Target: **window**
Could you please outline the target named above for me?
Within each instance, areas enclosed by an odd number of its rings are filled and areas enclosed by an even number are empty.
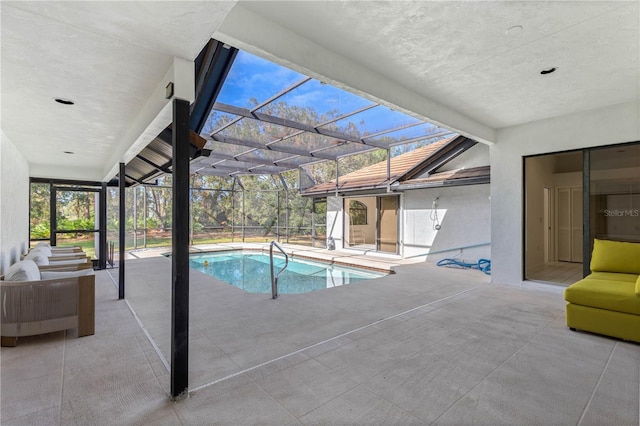
[[[349,205],[350,217],[352,225],[367,225],[367,208],[365,204],[359,201],[351,200]]]

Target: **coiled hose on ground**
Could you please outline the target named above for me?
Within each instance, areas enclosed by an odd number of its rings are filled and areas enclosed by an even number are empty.
[[[492,274],[491,273],[491,260],[487,259],[480,259],[475,263],[466,262],[458,259],[450,258],[446,258],[437,262],[437,266],[455,267],[465,269],[477,269],[488,275]]]

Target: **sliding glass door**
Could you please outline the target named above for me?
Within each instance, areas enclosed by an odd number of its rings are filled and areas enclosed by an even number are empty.
[[[523,279],[565,284],[571,284],[589,272],[590,256],[595,238],[619,241],[640,242],[640,142],[528,157],[524,158],[524,216]]]
[[[398,196],[385,196],[378,198],[379,202],[379,222],[379,230],[377,242],[377,250],[382,252],[397,253],[398,249]]]
[[[398,233],[399,225],[398,220],[399,196],[395,195],[373,196],[351,197],[344,199],[344,235],[345,247],[353,248],[368,251],[377,251],[398,254]]]
[[[595,149],[590,152],[590,198],[591,202],[590,231],[593,238],[633,242],[640,242],[640,144],[609,148]]]

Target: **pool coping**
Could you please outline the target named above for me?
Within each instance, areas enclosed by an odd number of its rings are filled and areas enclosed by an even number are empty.
[[[403,258],[399,255],[384,253],[341,249],[333,250],[322,248],[283,243],[282,247],[289,256],[331,264],[390,274],[396,273],[396,267],[425,262],[425,257]],[[189,247],[189,254],[197,253],[246,250],[269,252],[269,243],[251,243],[233,242],[228,243],[197,244]],[[126,255],[128,259],[139,259],[158,256],[165,257],[171,254],[171,247],[163,246],[164,247],[146,248],[127,251]]]
[[[329,260],[319,257],[314,257],[307,255],[294,253],[293,251],[286,254],[292,259],[303,259],[331,265],[341,266],[356,269],[360,269],[380,273],[387,275],[396,273],[393,269],[393,267],[385,268],[374,267],[366,265],[358,264],[354,262],[348,262],[338,261],[333,259]],[[189,254],[206,254],[213,253],[236,252],[252,252],[267,253],[270,251],[264,247],[260,248],[245,248],[240,247],[236,248],[224,249],[216,250],[190,251]],[[169,256],[172,253],[167,253],[163,255]]]

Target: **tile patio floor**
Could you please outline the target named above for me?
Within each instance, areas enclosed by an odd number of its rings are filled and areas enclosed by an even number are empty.
[[[1,420],[3,425],[104,425],[127,424],[171,425],[330,424],[585,424],[640,425],[640,345],[570,330],[565,327],[562,287],[533,284],[503,286],[489,283],[488,277],[477,271],[445,269],[426,263],[398,266],[397,273],[374,281],[298,295],[283,295],[274,301],[267,295],[249,294],[192,270],[191,274],[190,395],[177,403],[169,399],[170,380],[164,359],[169,359],[170,260],[161,256],[127,260],[127,301],[118,301],[114,279],[118,270],[96,272],[96,335],[77,339],[72,331],[20,339],[17,348],[1,348]]]

